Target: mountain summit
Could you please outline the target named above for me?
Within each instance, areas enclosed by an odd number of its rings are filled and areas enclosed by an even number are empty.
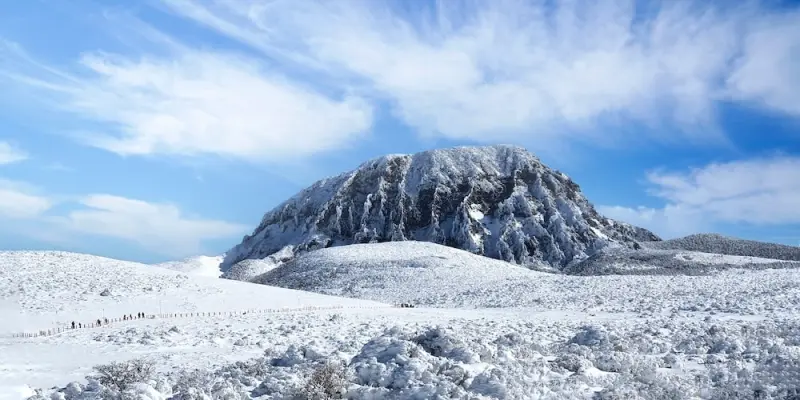
[[[559,270],[571,262],[584,259],[599,249],[611,245],[636,246],[636,242],[661,240],[655,235],[644,229],[608,219],[600,215],[581,192],[579,186],[564,174],[549,168],[523,147],[499,145],[482,147],[460,147],[421,152],[413,155],[388,155],[364,163],[355,170],[317,182],[267,213],[255,231],[227,253],[221,267],[224,272],[242,260],[266,258],[282,250],[281,254],[306,252],[321,248],[361,243],[414,240],[438,243],[497,259],[528,266],[539,265],[543,262]]]

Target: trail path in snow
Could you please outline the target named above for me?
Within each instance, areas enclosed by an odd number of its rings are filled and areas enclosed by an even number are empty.
[[[264,314],[309,312],[326,310],[324,311],[347,309],[364,309],[389,308],[394,306],[388,305],[383,306],[314,306],[294,308],[281,308],[259,309],[240,311],[213,312],[182,313],[147,315],[140,317],[134,315],[128,318],[117,318],[108,320],[108,323],[96,323],[82,323],[73,329],[71,323],[67,324],[63,327],[41,330],[30,332],[21,332],[4,335],[8,338],[26,339],[52,336],[64,333],[70,331],[90,329],[98,329],[121,325],[138,320],[153,319],[175,319],[209,317],[220,317],[225,318],[240,315],[245,316],[249,315],[252,316]]]

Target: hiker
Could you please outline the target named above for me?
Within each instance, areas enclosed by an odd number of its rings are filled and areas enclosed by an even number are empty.
[[[78,328],[81,329],[82,327],[82,323],[78,323]]]
[[[123,321],[127,321],[127,316],[125,315],[123,315]]]
[[[102,324],[101,320],[99,319],[96,321],[97,325],[97,326],[101,326]]]
[[[129,314],[129,319],[131,319],[132,321],[133,318],[132,314]]]
[[[73,321],[71,324],[71,328],[74,329],[76,328],[76,323]]]
[[[109,320],[106,318],[105,317],[104,322],[107,326],[109,324]]]

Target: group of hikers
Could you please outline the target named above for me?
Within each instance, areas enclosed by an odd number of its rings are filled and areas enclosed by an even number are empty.
[[[95,326],[97,327],[110,324],[108,318],[101,319],[97,319],[93,325],[73,321],[71,324],[71,329],[81,329],[86,327]],[[141,312],[136,314],[135,317],[133,314],[123,315],[122,321],[125,321],[137,319],[141,319],[146,317],[145,313]]]

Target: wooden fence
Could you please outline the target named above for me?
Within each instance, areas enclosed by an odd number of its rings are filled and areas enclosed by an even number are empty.
[[[224,317],[242,315],[258,315],[280,313],[311,311],[324,311],[342,309],[368,309],[393,308],[398,306],[387,305],[383,306],[327,306],[323,307],[317,306],[311,306],[291,308],[253,309],[241,311],[228,311],[171,313],[151,314],[145,314],[144,317],[137,318],[135,314],[128,314],[133,316],[133,318],[119,318],[109,319],[107,324],[105,318],[100,319],[101,323],[97,325],[97,320],[89,323],[80,323],[80,328],[76,322],[76,328],[72,328],[71,322],[65,326],[42,330],[13,333],[10,336],[14,338],[34,338],[51,336],[70,331],[84,329],[102,328],[116,323],[145,319],[173,319],[182,318],[215,317],[219,316]]]

